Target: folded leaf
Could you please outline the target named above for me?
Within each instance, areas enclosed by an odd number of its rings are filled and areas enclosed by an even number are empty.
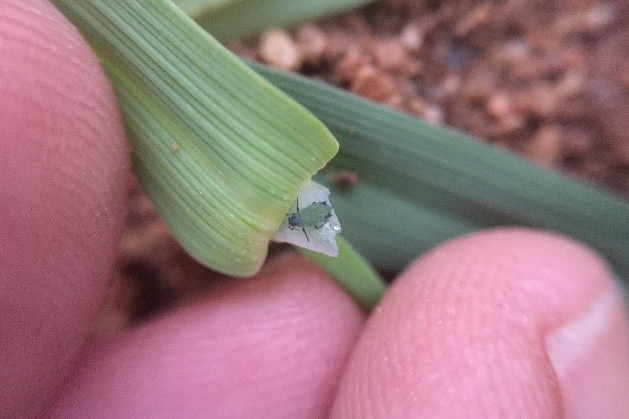
[[[259,269],[266,255],[268,243],[282,222],[289,207],[304,184],[334,156],[339,146],[328,130],[306,110],[264,80],[223,47],[171,3],[165,0],[53,0],[54,4],[79,28],[99,56],[114,86],[125,121],[131,148],[135,173],[177,239],[194,258],[213,269],[233,275],[251,275]]]

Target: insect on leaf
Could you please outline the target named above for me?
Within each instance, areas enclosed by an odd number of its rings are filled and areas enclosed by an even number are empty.
[[[297,200],[292,204],[288,213],[273,240],[277,242],[289,243],[331,256],[337,256],[338,249],[335,237],[341,230],[340,222],[329,202],[329,189],[310,180],[299,194]],[[321,211],[325,204],[329,209],[329,216]],[[299,204],[299,212],[297,207]]]

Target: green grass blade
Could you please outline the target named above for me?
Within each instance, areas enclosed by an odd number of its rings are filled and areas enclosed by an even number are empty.
[[[434,234],[432,245],[456,233],[457,228],[463,233],[473,229],[501,225],[529,226],[557,231],[579,239],[602,253],[623,276],[629,275],[629,205],[627,201],[589,185],[553,171],[538,167],[516,156],[483,144],[463,134],[444,128],[431,126],[417,119],[356,97],[338,89],[296,75],[280,72],[261,65],[251,63],[257,71],[312,111],[333,131],[341,145],[340,152],[331,164],[336,167],[355,171],[363,182],[372,189],[371,196],[336,209],[345,234],[370,260],[377,259],[381,241],[387,242],[387,253],[406,255],[407,243],[396,239],[397,232],[407,228],[420,236],[427,233],[416,220],[422,217],[421,211],[447,218],[443,225],[443,234]],[[394,204],[390,210],[372,206],[385,199],[388,194],[416,208],[414,215],[410,209],[406,217],[398,217]],[[379,219],[384,223],[399,222],[397,229],[382,228],[375,234],[370,233],[371,226],[352,225],[347,223],[353,217]],[[343,195],[332,187],[332,201],[343,203]],[[431,231],[437,231],[441,228],[436,224]],[[394,266],[399,265],[399,257]]]
[[[228,4],[240,1],[242,0],[173,0],[173,3],[182,10],[186,14],[193,18],[197,17],[202,16],[207,13],[211,13],[215,10],[225,6]]]
[[[315,176],[315,180],[329,188],[331,192],[331,200],[342,224],[342,235],[355,244],[362,254],[366,256],[370,263],[378,269],[388,273],[401,270],[420,253],[425,252],[436,244],[475,230],[480,226],[462,218],[458,219],[452,216],[403,199],[367,182],[359,182],[349,194],[335,186],[324,172]]]
[[[338,149],[338,144],[329,131],[310,113],[259,76],[223,47],[170,2],[165,0],[53,0],[54,4],[79,28],[99,56],[113,84],[126,125],[136,174],[175,237],[194,258],[213,269],[233,275],[243,276],[255,273],[265,259],[269,241],[283,220],[287,210],[305,183],[332,158]]]
[[[351,294],[365,311],[369,311],[375,306],[382,296],[385,290],[385,284],[377,273],[372,269],[367,261],[341,236],[337,236],[336,240],[339,248],[339,253],[338,257],[332,257],[305,249],[299,248],[302,253],[323,269],[332,277],[336,280],[338,284]]]
[[[317,18],[347,10],[374,1],[372,0],[237,0],[228,2],[222,7],[211,10],[211,12],[192,15],[196,21],[218,39],[224,41],[250,36],[258,33],[270,27],[286,27],[305,20]]]

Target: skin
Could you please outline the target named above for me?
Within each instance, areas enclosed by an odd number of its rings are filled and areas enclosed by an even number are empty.
[[[1,418],[133,418],[139,417],[234,418],[324,418],[629,418],[629,330],[625,308],[604,261],[582,245],[549,233],[521,230],[496,230],[474,234],[445,244],[416,261],[399,278],[369,318],[324,274],[292,251],[272,261],[252,280],[220,280],[205,297],[103,343],[85,341],[105,295],[125,214],[129,169],[123,130],[111,90],[97,62],[77,32],[49,3],[39,0],[0,0],[0,197],[0,412]]]

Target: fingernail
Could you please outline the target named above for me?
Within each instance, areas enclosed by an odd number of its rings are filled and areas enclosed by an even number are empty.
[[[622,293],[613,283],[603,291],[582,313],[559,329],[549,335],[546,340],[549,357],[559,380],[566,419],[619,419],[629,417],[629,399],[625,396],[629,390],[629,323]]]
[[[568,370],[574,365],[590,356],[594,347],[601,337],[608,329],[613,312],[617,309],[620,303],[619,292],[616,285],[612,285],[605,290],[578,316],[557,330],[547,336],[546,341],[549,356],[554,367],[559,375]]]

